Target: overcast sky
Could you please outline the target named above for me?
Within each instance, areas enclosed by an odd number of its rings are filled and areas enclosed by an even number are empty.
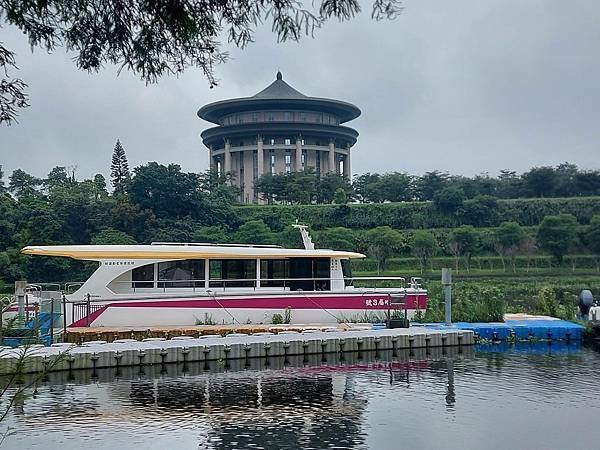
[[[5,25],[0,31],[0,40],[18,53],[19,76],[28,82],[32,105],[12,127],[0,127],[0,161],[8,175],[17,166],[40,177],[57,165],[76,166],[79,179],[101,172],[108,175],[114,140],[121,139],[132,167],[151,161],[179,163],[185,171],[205,171],[209,158],[198,134],[209,125],[195,116],[199,106],[217,100],[255,94],[273,81],[278,68],[286,81],[303,94],[345,100],[360,106],[363,115],[349,124],[361,133],[353,153],[353,173],[401,171],[417,174],[436,169],[467,175],[488,172],[493,175],[506,168],[522,172],[535,165],[555,165],[566,160],[585,168],[600,169],[600,2],[571,0],[406,0],[403,13],[393,22],[375,22],[370,19],[370,4],[362,3],[364,12],[349,23],[332,22],[317,32],[314,40],[307,38],[298,43],[277,44],[268,26],[257,31],[256,42],[244,50],[232,49],[230,61],[216,69],[220,85],[211,90],[200,72],[192,69],[180,78],[164,78],[156,85],[147,86],[127,72],[117,76],[114,66],[92,75],[77,70],[68,55],[60,49],[53,55],[31,50],[21,33]]]

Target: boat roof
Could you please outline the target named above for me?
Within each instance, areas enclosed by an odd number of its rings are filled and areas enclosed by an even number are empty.
[[[361,253],[323,249],[308,250],[304,249],[291,249],[268,246],[221,245],[199,244],[173,244],[162,243],[149,245],[74,245],[40,246],[26,246],[20,252],[29,255],[67,257],[79,260],[132,259],[168,260],[181,259],[242,259],[265,258],[274,259],[297,258],[314,258],[318,257],[329,258],[351,259],[366,258]]]

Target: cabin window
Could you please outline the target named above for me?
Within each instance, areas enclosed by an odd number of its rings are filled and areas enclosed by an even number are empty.
[[[224,259],[222,260],[210,260],[210,281],[209,285],[212,287],[254,287],[256,280],[256,260],[252,259]]]
[[[289,272],[289,260],[261,260],[261,287],[283,287],[288,285],[287,279]]]
[[[330,290],[330,258],[290,258],[289,272],[291,280],[290,280],[290,290],[300,290],[313,291]]]
[[[158,288],[177,288],[204,287],[204,274],[205,260],[182,260],[180,261],[171,261],[158,264]]]
[[[341,262],[342,271],[344,280],[345,286],[352,286],[353,284],[352,274],[351,261],[348,259],[342,259]]]
[[[154,288],[154,264],[149,264],[139,267],[132,269],[132,288]]]

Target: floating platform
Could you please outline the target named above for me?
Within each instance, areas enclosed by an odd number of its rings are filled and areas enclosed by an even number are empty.
[[[413,324],[414,328],[420,328],[440,330],[451,329],[457,329],[473,331],[478,342],[485,341],[520,341],[537,340],[582,341],[584,327],[578,324],[553,318],[540,316],[536,317],[521,315],[514,315],[518,317],[509,319],[504,322],[478,323],[458,322],[453,324],[451,327],[447,327],[443,324]]]
[[[118,339],[110,343],[103,341],[91,341],[78,345],[70,343],[60,343],[47,347],[40,345],[14,348],[6,347],[0,349],[0,376],[17,372],[31,373],[98,369],[116,367],[144,366],[216,361],[226,363],[238,360],[267,359],[273,357],[301,356],[334,354],[341,355],[353,353],[390,351],[395,352],[405,350],[471,346],[475,343],[474,332],[469,330],[451,329],[433,329],[425,327],[378,330],[355,328],[345,331],[334,329],[326,330],[282,331],[277,334],[269,332],[259,332],[252,334],[231,333],[224,337],[220,335],[186,336],[176,336],[169,340],[162,338],[146,338],[141,341],[133,339]]]
[[[88,341],[94,341],[103,340],[109,342],[124,339],[142,340],[148,338],[162,338],[169,339],[180,336],[189,337],[200,337],[208,335],[212,336],[217,335],[225,336],[233,333],[252,334],[269,332],[275,334],[288,331],[302,332],[307,331],[343,331],[353,329],[359,329],[364,330],[372,328],[372,324],[358,323],[350,325],[346,324],[299,324],[295,325],[285,324],[278,325],[266,324],[246,324],[179,326],[126,327],[78,327],[68,328],[63,341],[78,344],[82,344]]]

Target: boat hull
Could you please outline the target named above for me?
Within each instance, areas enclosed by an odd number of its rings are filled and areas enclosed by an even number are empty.
[[[99,302],[91,302],[88,310],[85,304],[79,304],[79,314],[73,309],[67,312],[69,327],[102,326],[179,326],[205,324],[227,324],[272,323],[274,314],[279,314],[282,318],[289,317],[291,324],[361,322],[385,318],[389,309],[397,309],[398,305],[392,305],[390,293],[358,293],[354,294],[314,293],[296,295],[211,296],[188,298],[153,298]],[[410,319],[418,309],[424,311],[427,306],[427,294],[423,292],[406,295],[402,309],[406,309]]]

